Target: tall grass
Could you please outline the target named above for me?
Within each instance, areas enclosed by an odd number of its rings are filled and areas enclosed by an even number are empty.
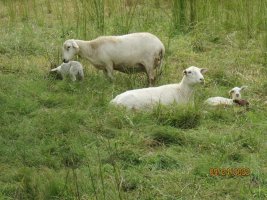
[[[96,20],[96,26],[100,31],[101,34],[104,34],[105,32],[105,0],[92,0],[91,3],[92,4],[94,5],[93,9],[94,13],[94,17]]]
[[[117,0],[113,1],[105,0],[93,0],[87,1],[83,0],[67,1],[62,1],[53,2],[49,0],[45,0],[43,6],[37,6],[36,0],[10,1],[5,0],[4,3],[8,8],[8,13],[11,21],[18,19],[27,21],[34,18],[39,20],[44,19],[44,10],[51,14],[54,9],[57,15],[61,26],[63,37],[69,28],[76,24],[75,31],[76,35],[83,38],[87,38],[89,33],[95,28],[98,35],[105,34],[108,29],[105,24],[110,23],[110,18],[115,17],[117,26],[122,28],[121,33],[128,33],[134,25],[133,20],[137,9],[137,5],[145,4],[146,1],[136,0],[129,1],[123,0]],[[165,4],[170,5],[172,12],[172,16],[173,32],[180,33],[189,31],[198,23],[212,24],[217,27],[221,27],[215,31],[224,30],[228,32],[235,31],[241,31],[248,39],[257,36],[257,34],[263,34],[266,21],[266,14],[267,2],[261,0],[251,1],[247,0],[225,1],[216,0],[212,1],[206,0],[202,0],[198,1],[194,0],[187,1],[183,0],[167,0]],[[155,2],[154,5],[161,6]]]
[[[198,1],[192,0],[188,1],[180,0],[173,0],[173,8],[172,8],[174,28],[181,32],[188,30],[191,26],[197,22],[202,22],[215,23],[219,26],[228,31],[239,30],[245,33],[249,37],[255,36],[254,31],[263,31],[264,24],[266,20],[266,12],[265,12],[267,4],[266,1],[257,0],[257,1],[242,0],[230,1],[225,1],[213,0],[215,1],[203,0]]]

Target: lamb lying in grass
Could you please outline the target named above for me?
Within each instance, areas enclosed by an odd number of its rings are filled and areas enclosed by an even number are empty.
[[[115,97],[110,103],[116,105],[120,105],[125,107],[129,109],[141,109],[150,108],[157,104],[161,104],[166,105],[174,103],[181,104],[187,104],[190,100],[193,95],[194,90],[194,86],[199,84],[204,83],[204,79],[203,75],[208,69],[203,69],[193,66],[192,66],[183,71],[184,76],[181,82],[177,84],[170,84],[157,87],[152,87],[127,91]]]
[[[70,61],[67,63],[63,63],[59,66],[58,67],[51,70],[51,72],[56,72],[62,76],[63,77],[70,76],[70,77],[72,81],[76,81],[76,79],[81,80],[83,80],[84,76],[82,64],[76,61]]]
[[[211,106],[217,106],[224,105],[222,106],[231,105],[236,105],[237,104],[243,106],[243,105],[247,105],[249,104],[246,100],[242,100],[241,97],[241,91],[243,91],[248,86],[243,86],[241,87],[235,87],[229,91],[229,94],[230,98],[220,97],[213,97],[209,98],[204,102],[207,104]]]

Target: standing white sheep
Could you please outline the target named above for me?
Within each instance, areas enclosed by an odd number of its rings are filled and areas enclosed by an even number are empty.
[[[59,66],[57,68],[51,69],[51,72],[56,72],[64,77],[69,75],[72,81],[76,81],[76,79],[82,80],[84,77],[83,69],[82,64],[76,61],[71,61],[67,63],[63,63]]]
[[[92,65],[99,69],[104,71],[109,78],[114,79],[113,74],[113,70],[117,70],[121,72],[127,73],[142,72],[146,72],[148,79],[149,84],[152,85],[155,80],[155,69],[159,68],[161,70],[162,61],[165,51],[164,45],[155,35],[148,33],[134,33],[125,35],[117,36],[102,36],[90,41],[76,40],[72,39],[64,41],[63,48],[63,62],[67,62],[72,59],[74,55],[78,55],[85,58],[89,60]]]
[[[235,105],[237,100],[241,100],[241,91],[243,91],[248,86],[244,86],[240,87],[235,87],[230,90],[229,93],[230,98],[220,97],[213,97],[209,98],[204,102],[207,104],[212,106],[227,105]]]
[[[120,105],[124,106],[129,109],[141,109],[150,108],[157,104],[161,104],[166,105],[174,103],[181,104],[187,104],[190,100],[193,95],[194,90],[194,86],[204,82],[204,78],[202,74],[204,74],[208,69],[203,69],[193,66],[192,66],[183,71],[184,76],[181,82],[177,84],[170,84],[157,87],[152,87],[127,91],[115,97],[110,103],[116,105]]]

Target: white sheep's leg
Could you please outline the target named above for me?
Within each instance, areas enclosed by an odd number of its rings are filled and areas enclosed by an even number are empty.
[[[108,78],[109,76],[110,80],[114,81],[113,80],[115,79],[113,75],[113,65],[112,64],[108,64],[108,66],[107,64],[104,71]]]
[[[148,80],[148,85],[151,86],[149,87],[154,86],[155,82],[155,74],[153,69],[151,68],[150,68],[146,70],[146,72]]]

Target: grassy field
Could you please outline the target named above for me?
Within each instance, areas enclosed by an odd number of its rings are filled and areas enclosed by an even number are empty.
[[[147,200],[228,199],[267,199],[267,107],[264,103],[267,99],[267,2],[263,0],[237,0],[233,1],[207,0],[75,0],[0,0],[0,185],[0,199],[94,199],[98,200],[135,199]],[[115,35],[142,31],[151,32],[159,37],[165,45],[164,71],[157,85],[179,82],[182,76],[182,70],[192,65],[208,68],[209,72],[205,74],[206,84],[197,88],[194,107],[160,106],[149,112],[133,112],[118,108],[110,107],[108,103],[114,96],[126,90],[145,87],[147,77],[143,74],[127,75],[115,72],[116,80],[112,83],[86,60],[77,58],[85,66],[85,81],[73,83],[69,80],[57,80],[48,75],[49,70],[61,63],[61,48],[64,40],[72,38],[89,40],[101,35]],[[248,85],[242,96],[252,104],[248,110],[242,107],[216,108],[207,108],[202,102],[207,98],[213,96],[226,96],[232,87]],[[209,173],[212,168],[225,169],[250,169],[249,174],[225,174],[222,170],[216,177]]]

